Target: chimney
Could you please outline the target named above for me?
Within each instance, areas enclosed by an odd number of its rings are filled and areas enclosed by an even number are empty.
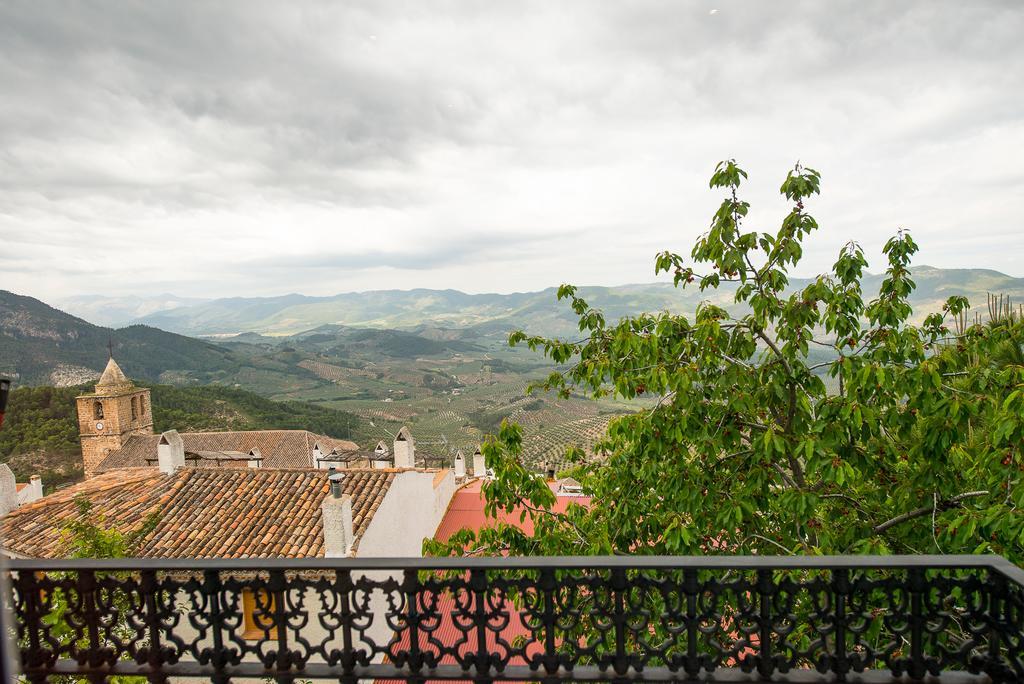
[[[262,463],[262,458],[260,450],[256,447],[252,448],[249,452],[250,459],[246,462],[249,468],[257,468],[261,467]]]
[[[413,438],[408,427],[403,426],[395,438],[394,445],[394,466],[397,468],[415,468],[415,447]]]
[[[32,475],[30,478],[29,488],[32,492],[28,501],[34,501],[43,497],[43,487],[41,477],[38,475]]]
[[[477,477],[484,477],[486,474],[486,470],[485,459],[480,450],[479,447],[473,455],[473,474]]]
[[[185,463],[184,446],[181,436],[174,430],[170,430],[161,434],[158,444],[158,462],[161,473],[170,474],[174,472],[177,468],[184,467]]]
[[[325,557],[330,558],[347,557],[350,553],[354,535],[353,528],[352,501],[351,496],[344,492],[344,485],[345,475],[336,471],[328,477],[330,491],[321,504]]]
[[[464,478],[466,475],[465,459],[460,449],[456,453],[454,461],[454,473],[456,478]]]
[[[386,468],[394,464],[389,461],[390,456],[390,452],[387,446],[383,440],[380,440],[374,450],[375,455],[375,459],[372,464],[374,468]]]

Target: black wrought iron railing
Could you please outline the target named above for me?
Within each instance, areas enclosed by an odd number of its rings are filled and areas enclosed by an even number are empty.
[[[270,677],[281,681],[331,679],[522,681],[678,680],[753,681],[877,681],[938,679],[945,681],[1024,681],[1024,572],[1002,558],[989,556],[725,557],[586,558],[12,561],[8,568],[21,670],[28,681],[44,681],[55,675],[80,675],[96,681],[113,674],[146,676],[153,681],[190,676],[224,682],[239,677]]]

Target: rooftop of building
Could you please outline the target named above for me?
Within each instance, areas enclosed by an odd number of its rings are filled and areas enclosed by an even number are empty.
[[[130,379],[126,376],[113,357],[109,358],[104,370],[91,393],[86,392],[83,396],[106,396],[120,394],[133,391],[137,389]]]
[[[446,512],[434,535],[437,540],[446,541],[456,532],[465,528],[477,531],[496,522],[502,522],[517,526],[529,535],[533,535],[533,525],[529,515],[521,520],[521,514],[526,511],[520,506],[511,511],[501,511],[497,518],[489,517],[484,510],[485,501],[482,487],[484,480],[477,478],[468,481],[456,491],[450,502]],[[558,513],[564,513],[571,504],[589,506],[590,496],[568,495],[559,492],[560,481],[555,480],[547,483],[556,495],[556,501],[551,510]]]
[[[252,431],[180,432],[186,453],[233,452],[247,454],[256,449],[262,457],[262,465],[267,468],[310,468],[316,466],[314,452],[317,446],[324,455],[332,451],[355,451],[359,448],[354,442],[329,437],[304,430],[250,430]],[[104,472],[122,468],[143,467],[155,463],[160,434],[131,435],[120,450],[112,452],[97,466],[96,472]]]
[[[170,474],[162,474],[157,468],[123,468],[107,472],[18,508],[0,521],[0,535],[5,551],[21,557],[58,558],[67,554],[68,544],[63,531],[77,516],[76,498],[81,496],[91,503],[105,525],[126,534],[140,530],[155,513],[155,526],[143,535],[134,556],[161,558],[284,558],[325,556],[320,505],[329,493],[328,470],[265,468],[180,468]],[[344,492],[352,497],[354,551],[359,542],[399,471],[395,469],[345,469]]]

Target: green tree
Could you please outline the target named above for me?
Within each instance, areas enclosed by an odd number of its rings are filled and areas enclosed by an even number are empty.
[[[92,511],[92,503],[82,495],[75,498],[76,516],[60,531],[70,558],[123,558],[132,555],[141,541],[153,528],[157,522],[156,514],[150,515],[132,532],[124,533],[116,529],[105,527],[103,518]],[[88,638],[83,629],[73,626],[82,619],[69,620],[67,611],[78,603],[72,592],[65,588],[65,582],[75,580],[73,573],[55,573],[51,578],[54,582],[52,589],[45,594],[47,614],[42,620],[50,626],[52,637],[61,643],[78,642],[82,648],[88,647]],[[138,630],[130,622],[130,617],[135,609],[124,594],[117,594],[115,600],[117,622],[110,626],[110,635],[124,643],[138,637]],[[116,676],[109,679],[116,684],[135,684],[146,681],[145,677]],[[75,682],[87,680],[73,677],[62,677],[60,681]],[[127,577],[127,573],[114,573],[121,577]]]
[[[92,502],[83,495],[78,495],[74,500],[76,515],[60,532],[70,558],[123,558],[131,556],[137,549],[143,538],[152,531],[157,522],[157,514],[151,514],[133,531],[126,533],[104,526],[104,518],[92,511]]]
[[[538,387],[563,393],[582,390],[593,396],[656,397],[653,407],[612,421],[600,448],[603,458],[578,474],[594,503],[556,515],[550,490],[520,462],[522,434],[517,426],[506,424],[482,448],[497,478],[484,486],[490,511],[523,504],[537,526],[533,538],[508,525],[457,535],[450,544],[427,543],[432,553],[507,552],[518,554],[709,554],[951,553],[993,552],[1024,561],[1024,489],[1020,487],[1024,462],[1024,369],[1006,350],[1021,350],[1024,332],[1019,320],[951,332],[945,322],[963,314],[969,303],[952,296],[941,310],[914,326],[907,298],[914,288],[909,266],[918,245],[902,230],[885,244],[886,275],[876,296],[867,301],[860,285],[867,263],[859,244],[846,244],[831,270],[800,290],[789,286],[788,273],[800,260],[805,240],[819,227],[804,203],[819,192],[819,172],[797,165],[780,187],[791,208],[775,233],[746,230],[749,205],[738,194],[747,174],[731,160],[717,166],[709,184],[725,194],[708,230],[694,245],[689,259],[668,251],[656,257],[656,272],[672,273],[676,287],[735,288],[729,309],[705,303],[692,316],[642,313],[611,324],[566,284],[557,291],[578,316],[583,340],[571,341],[512,333],[509,344],[527,344],[569,370],[554,373]]]

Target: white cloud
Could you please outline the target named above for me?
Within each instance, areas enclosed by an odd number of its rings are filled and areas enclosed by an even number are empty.
[[[1024,169],[1015,150],[1024,149],[1024,46],[1024,11],[1015,3],[764,3],[736,0],[720,4],[647,2],[613,5],[584,2],[490,3],[245,3],[223,6],[168,1],[119,6],[81,3],[55,13],[33,2],[8,2],[0,10],[0,235],[0,286],[49,299],[81,293],[224,296],[410,287],[450,287],[471,291],[530,290],[566,281],[609,284],[652,279],[652,254],[667,247],[686,252],[718,202],[705,183],[716,160],[736,156],[751,172],[752,225],[769,229],[785,209],[775,190],[796,159],[822,170],[824,195],[810,205],[824,229],[810,244],[802,275],[826,268],[846,240],[860,239],[878,264],[878,247],[899,226],[910,228],[923,248],[918,264],[993,267],[1019,276],[1024,244],[1018,236],[1024,211]]]

